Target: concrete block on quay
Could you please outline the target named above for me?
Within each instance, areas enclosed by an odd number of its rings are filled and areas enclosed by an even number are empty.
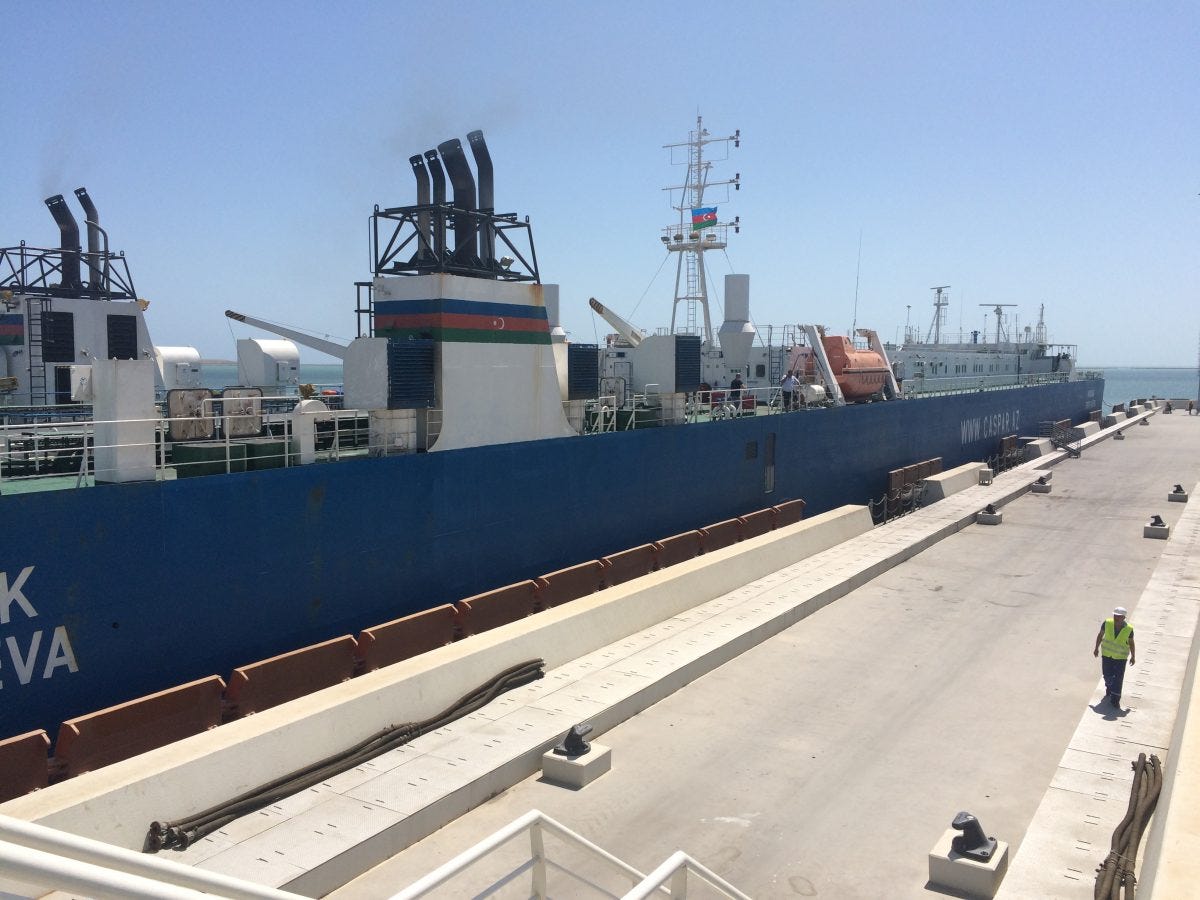
[[[999,512],[989,513],[985,511],[980,511],[976,517],[976,523],[984,525],[998,525],[1002,524],[1003,518],[1003,514]]]
[[[1168,539],[1170,534],[1170,525],[1164,525],[1160,526],[1150,524],[1143,526],[1143,538],[1164,539]]]
[[[1102,421],[1102,426],[1105,428],[1109,428],[1114,426],[1121,420],[1125,419],[1126,417],[1123,412],[1120,414],[1110,414],[1104,417]]]
[[[929,505],[968,488],[979,485],[985,471],[990,478],[991,468],[981,463],[968,463],[953,469],[933,475],[925,479],[922,495],[922,505]]]
[[[1054,452],[1054,448],[1052,442],[1046,438],[1036,438],[1029,441],[1024,447],[1025,460],[1029,460],[1036,459]]]
[[[1031,491],[1034,493],[1050,493],[1052,486],[1048,483],[1039,483],[1035,482],[1031,487]]]
[[[1170,502],[1180,502],[1187,503],[1189,494],[1185,491],[1173,491],[1167,494],[1167,500]]]
[[[950,889],[962,896],[973,898],[991,898],[995,895],[1008,868],[1008,842],[997,841],[996,854],[987,862],[980,862],[961,855],[952,849],[952,840],[959,832],[951,828],[945,831],[928,855],[929,879],[931,884]]]
[[[567,756],[548,751],[542,756],[542,773],[545,780],[552,783],[578,790],[582,788],[611,769],[611,748],[593,742],[588,753],[578,756]]]

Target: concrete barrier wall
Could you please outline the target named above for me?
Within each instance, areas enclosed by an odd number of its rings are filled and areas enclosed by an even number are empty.
[[[981,471],[986,469],[990,473],[990,467],[977,462],[968,463],[951,470],[930,476],[924,480],[922,504],[927,505],[979,484]]]
[[[1074,431],[1080,434],[1080,437],[1087,437],[1099,433],[1102,427],[1099,422],[1089,421],[1075,427]]]
[[[1046,438],[1033,439],[1023,447],[1026,460],[1036,459],[1054,452],[1054,448],[1052,442]]]
[[[796,523],[435,650],[157,750],[60,783],[0,805],[2,813],[140,851],[151,820],[178,820],[336,753],[394,723],[427,719],[515,663],[542,657],[549,670],[660,622],[872,529],[868,508],[848,506]]]

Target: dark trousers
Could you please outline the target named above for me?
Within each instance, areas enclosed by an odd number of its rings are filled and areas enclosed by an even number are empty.
[[[1121,696],[1124,676],[1128,659],[1116,659],[1101,655],[1102,671],[1107,693],[1112,697],[1114,703],[1118,702]]]

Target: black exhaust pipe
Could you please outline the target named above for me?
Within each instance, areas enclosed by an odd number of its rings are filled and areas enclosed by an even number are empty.
[[[56,195],[44,200],[60,230],[61,270],[62,279],[60,287],[65,290],[79,291],[81,289],[79,232],[77,224],[62,195]]]
[[[492,161],[482,131],[476,130],[468,133],[467,138],[475,160],[478,179],[478,205],[481,212],[492,215],[495,211],[493,173]],[[482,229],[479,241],[479,252],[484,268],[491,268],[494,257],[494,233],[490,225],[485,224]]]
[[[424,155],[432,181],[432,201],[436,206],[446,203],[446,180],[439,156],[436,150],[428,150]],[[446,248],[446,219],[444,214],[439,213],[434,218],[433,247],[439,260],[444,259]]]
[[[414,262],[426,261],[433,256],[432,247],[431,220],[429,212],[420,212],[417,216],[417,228],[419,235],[418,249],[414,257]],[[418,154],[408,158],[417,183],[417,205],[426,206],[430,203],[430,180],[422,155]]]
[[[454,190],[454,204],[455,209],[473,213],[477,210],[475,181],[465,157],[461,143],[456,137],[439,144],[438,148]],[[455,214],[455,247],[452,259],[461,264],[471,265],[478,259],[478,250],[476,236],[476,224],[471,216]]]
[[[98,212],[85,187],[79,187],[74,192],[85,213],[85,221],[87,229],[88,247],[87,257],[89,273],[89,287],[94,290],[104,289],[103,278],[104,269],[102,259],[101,234],[98,224],[99,220]]]

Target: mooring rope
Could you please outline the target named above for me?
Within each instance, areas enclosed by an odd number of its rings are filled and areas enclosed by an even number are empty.
[[[243,816],[297,793],[439,728],[480,708],[501,694],[541,678],[544,661],[539,658],[513,666],[464,696],[449,707],[431,718],[422,721],[391,726],[350,748],[182,820],[152,822],[147,833],[145,848],[150,853],[166,848],[186,849],[193,842]]]
[[[1114,831],[1108,856],[1098,868],[1094,897],[1098,900],[1121,900],[1123,887],[1125,900],[1134,900],[1136,880],[1134,872],[1139,844],[1156,805],[1162,786],[1162,766],[1158,756],[1141,753],[1133,765],[1134,779],[1126,814]]]

